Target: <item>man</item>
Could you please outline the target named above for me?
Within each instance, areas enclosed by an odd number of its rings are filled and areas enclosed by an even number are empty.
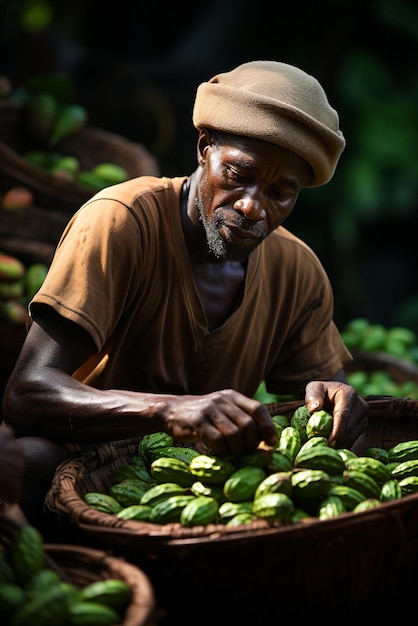
[[[197,142],[197,168],[190,177],[166,178],[141,177],[100,191],[75,214],[64,232],[44,284],[30,305],[31,326],[4,395],[3,413],[24,446],[28,464],[22,501],[23,512],[34,522],[57,464],[68,456],[71,444],[84,445],[166,431],[182,443],[203,442],[215,455],[238,454],[255,449],[261,440],[275,446],[277,436],[266,407],[253,399],[259,383],[265,379],[269,392],[303,395],[310,412],[323,407],[334,414],[334,426],[329,443],[349,448],[366,428],[367,405],[344,380],[343,364],[351,359],[333,322],[333,293],[328,279],[315,253],[280,225],[294,208],[300,188],[324,185],[331,179],[345,143],[338,117],[317,80],[299,69],[279,62],[255,61],[214,77],[198,87],[192,120],[199,132]]]

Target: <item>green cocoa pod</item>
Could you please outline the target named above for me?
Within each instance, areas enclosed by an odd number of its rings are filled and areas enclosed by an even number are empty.
[[[80,170],[75,176],[75,182],[96,191],[103,188],[107,185],[103,179],[89,171]]]
[[[405,461],[418,459],[418,440],[407,441],[401,442],[388,449],[388,463],[395,462],[399,463]]]
[[[248,512],[244,512],[236,515],[230,519],[226,522],[226,526],[230,527],[231,526],[239,526],[248,524],[253,522],[258,519],[257,518],[254,514]]]
[[[80,105],[76,104],[68,104],[58,108],[54,119],[48,141],[49,147],[55,147],[63,140],[77,134],[86,126],[88,115],[86,109]]]
[[[144,521],[148,521],[150,516],[151,506],[140,504],[131,505],[124,508],[116,514],[116,517],[127,520],[131,519],[135,520]]]
[[[381,503],[379,499],[373,498],[367,498],[361,502],[353,509],[353,513],[359,513],[380,506]]]
[[[50,626],[65,623],[69,612],[70,601],[74,596],[74,589],[71,590],[69,586],[63,583],[59,583],[52,586],[42,593],[38,595],[32,600],[23,604],[14,614],[10,622],[10,626]]]
[[[291,426],[283,429],[277,446],[277,450],[287,457],[293,464],[295,458],[301,447],[301,438],[298,429]]]
[[[228,502],[228,501],[221,504],[218,511],[219,518],[222,523],[227,523],[231,519],[236,516],[240,514],[245,514],[252,513],[253,501],[243,502]]]
[[[366,455],[370,457],[374,458],[380,461],[386,465],[388,462],[388,451],[385,449],[381,447],[369,447],[366,452]]]
[[[319,519],[323,520],[332,518],[340,515],[346,512],[346,509],[342,501],[338,496],[332,495],[328,495],[321,503],[318,511],[318,515]]]
[[[349,459],[355,458],[357,456],[355,453],[348,449],[344,448],[335,449],[337,450],[343,460],[346,461]]]
[[[140,500],[144,493],[148,490],[149,486],[148,484],[142,481],[133,479],[127,479],[112,486],[109,491],[109,495],[115,499],[123,508],[135,504],[139,504]]]
[[[140,500],[139,504],[148,506],[152,507],[164,500],[172,496],[177,495],[187,495],[187,490],[182,486],[176,483],[167,482],[169,483],[156,484],[150,487],[142,496]]]
[[[364,472],[374,479],[380,486],[391,477],[389,472],[385,463],[375,458],[364,456],[359,456],[351,459],[349,459],[344,463],[347,470],[352,470]],[[417,466],[418,468],[418,461]]]
[[[157,483],[161,484],[169,482],[176,483],[184,487],[190,487],[195,480],[195,478],[189,470],[190,465],[180,459],[168,457],[160,457],[151,462],[150,471],[151,475]]]
[[[380,500],[384,502],[398,499],[402,497],[402,490],[401,486],[398,481],[399,480],[394,479],[390,479],[384,483],[381,487]]]
[[[32,577],[28,582],[25,587],[25,591],[27,595],[27,599],[31,599],[46,591],[53,585],[60,583],[61,579],[58,573],[54,570],[46,568],[44,568],[35,573]]]
[[[134,466],[138,468],[138,467],[144,469],[148,471],[149,463],[148,459],[145,455],[141,454],[140,454],[132,456],[129,460],[129,464]]]
[[[27,269],[23,280],[25,293],[30,301],[33,297],[41,287],[45,279],[48,272],[48,265],[38,262],[30,265]]]
[[[341,500],[345,507],[346,511],[351,511],[361,502],[366,499],[365,495],[356,489],[347,485],[340,484],[342,485],[333,485],[330,489],[328,493],[329,496],[337,496]]]
[[[225,498],[223,490],[223,485],[206,485],[201,481],[196,481],[191,485],[190,489],[193,494],[197,496],[205,496],[214,498],[219,504],[225,503]]]
[[[298,430],[300,435],[302,446],[308,439],[306,430],[306,426],[311,416],[305,404],[296,409],[291,417],[290,421],[290,425]]]
[[[311,515],[306,511],[297,506],[295,506],[294,512],[292,516],[290,521],[293,523],[297,523],[306,519],[310,519]]]
[[[10,618],[18,611],[20,607],[24,605],[27,599],[24,589],[20,585],[10,582],[0,582],[0,623],[7,625],[10,624]]]
[[[15,577],[11,566],[5,551],[0,549],[0,583],[15,583]]]
[[[238,469],[225,481],[223,490],[226,500],[232,502],[242,502],[252,500],[258,486],[266,476],[266,472],[261,467],[243,467]]]
[[[292,516],[294,511],[294,504],[291,498],[289,498],[285,493],[270,493],[259,497],[253,502],[252,513],[258,518],[270,521],[290,522]]]
[[[313,499],[325,497],[332,485],[331,477],[325,471],[321,470],[304,469],[293,473],[291,477],[292,485],[292,494],[299,500]]]
[[[310,469],[317,469],[322,470],[331,475],[340,474],[344,471],[345,464],[340,455],[336,450],[328,446],[322,445],[317,445],[306,448],[298,453],[295,458],[294,463],[295,467]]]
[[[180,515],[180,522],[182,526],[189,527],[214,523],[218,522],[218,516],[219,504],[214,498],[205,496],[199,496],[194,498],[185,506]]]
[[[152,507],[149,518],[149,521],[153,523],[162,524],[180,522],[181,514],[186,505],[196,497],[192,495],[178,495],[176,496],[172,496],[158,503]]]
[[[103,162],[94,166],[91,171],[92,173],[101,178],[108,184],[111,185],[126,181],[128,178],[128,174],[126,170],[122,167],[116,164],[112,163]]]
[[[130,600],[132,592],[130,586],[123,580],[116,578],[108,578],[104,580],[96,580],[87,584],[81,588],[77,596],[79,601],[97,602],[118,610],[125,608]]]
[[[87,601],[72,602],[69,608],[69,623],[73,626],[113,626],[121,623],[120,616],[116,610],[99,602]]]
[[[398,480],[411,476],[418,475],[418,459],[413,459],[401,462],[392,470],[390,476]]]
[[[164,447],[169,447],[173,446],[174,442],[174,438],[170,435],[164,432],[155,432],[157,433],[146,434],[141,440],[138,445],[138,454],[148,457],[154,453],[156,449]]]
[[[286,472],[277,472],[270,474],[264,478],[257,488],[254,495],[254,500],[263,495],[270,493],[284,493],[290,498],[292,494],[292,483],[291,478],[292,474],[291,470]]]
[[[271,458],[267,467],[267,471],[271,472],[286,471],[290,471],[293,467],[293,461],[285,454],[276,449],[271,452]]]
[[[307,439],[305,443],[303,443],[300,449],[298,454],[302,453],[311,448],[315,446],[322,445],[328,446],[328,441],[325,437],[319,436],[315,436],[308,439]]]
[[[236,469],[233,463],[227,459],[215,456],[202,454],[196,457],[190,462],[189,469],[194,476],[202,481],[211,485],[223,485],[227,479],[231,476]]]
[[[414,475],[405,477],[399,480],[399,485],[401,489],[402,496],[404,496],[418,492],[418,476]]]
[[[310,438],[316,436],[322,436],[328,438],[332,430],[333,422],[333,416],[324,410],[314,411],[310,417],[306,425],[306,429],[307,437]]]
[[[145,483],[149,484],[152,479],[151,475],[145,467],[136,462],[128,463],[120,466],[115,469],[112,476],[114,482],[117,483],[127,479],[141,480]]]
[[[388,471],[389,471],[390,475],[392,475],[392,472],[396,466],[397,467],[400,463],[401,462],[388,462],[386,466]]]
[[[98,492],[89,492],[84,495],[84,501],[92,508],[98,511],[110,514],[116,514],[123,508],[116,499],[109,495]]]
[[[359,470],[344,470],[343,475],[343,484],[347,485],[355,489],[361,493],[367,498],[380,499],[380,485],[368,474]]]
[[[35,527],[29,524],[23,524],[16,532],[8,548],[8,558],[16,580],[20,584],[24,585],[40,570],[44,568],[45,562],[45,556],[42,535]]]
[[[23,122],[25,130],[31,138],[44,145],[48,140],[56,119],[57,111],[57,101],[54,96],[46,92],[30,93],[26,99],[23,106]]]
[[[273,423],[278,426],[282,429],[287,427],[291,425],[288,417],[284,415],[279,414],[271,417]]]
[[[165,446],[149,452],[151,462],[156,459],[161,457],[172,458],[178,459],[190,465],[192,459],[199,455],[198,451],[194,449],[189,447],[173,446]]]

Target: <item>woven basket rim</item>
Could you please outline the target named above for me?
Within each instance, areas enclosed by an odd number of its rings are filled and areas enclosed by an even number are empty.
[[[328,520],[321,520],[313,517],[296,523],[288,524],[258,520],[245,525],[228,527],[224,524],[212,524],[204,526],[184,527],[179,523],[165,524],[164,525],[134,520],[124,520],[110,514],[94,510],[85,503],[77,489],[81,478],[91,472],[98,457],[109,458],[118,454],[118,449],[112,444],[103,444],[95,450],[83,451],[74,454],[58,468],[47,496],[46,503],[48,508],[55,513],[69,517],[71,521],[84,530],[116,543],[134,538],[147,543],[167,541],[170,545],[191,544],[196,541],[221,541],[233,538],[242,538],[246,541],[260,536],[305,533],[329,532],[342,527],[372,522],[389,515],[395,518],[404,515],[407,510],[418,505],[418,494],[413,494],[392,502],[383,503],[378,507],[354,515],[349,512]],[[368,400],[369,414],[372,420],[383,412],[396,415],[403,410],[408,410],[413,417],[418,419],[418,401],[413,399],[384,397]],[[272,403],[267,405],[271,415],[291,413],[303,402],[294,401],[283,403]],[[117,442],[115,446],[136,446],[136,439],[126,442]]]
[[[155,593],[153,585],[149,577],[139,566],[127,561],[121,556],[116,556],[98,548],[73,544],[65,544],[44,542],[45,562],[46,567],[56,571],[63,581],[73,583],[79,586],[83,584],[74,580],[74,572],[78,571],[78,576],[83,569],[88,573],[86,583],[98,579],[118,578],[128,584],[131,590],[131,598],[120,626],[144,626],[148,624],[154,624],[154,619],[157,615],[157,606]],[[0,549],[9,547],[18,529],[29,522],[23,522],[12,517],[6,513],[0,512]]]
[[[106,578],[117,578],[122,580],[130,586],[132,594],[131,600],[120,626],[144,626],[156,613],[156,599],[154,589],[150,579],[146,573],[136,565],[126,561],[124,557],[112,555],[102,550],[85,546],[68,544],[46,543],[45,549],[53,560],[59,563],[63,559],[75,559],[80,566],[85,567],[90,571],[92,564],[98,565],[107,574]]]

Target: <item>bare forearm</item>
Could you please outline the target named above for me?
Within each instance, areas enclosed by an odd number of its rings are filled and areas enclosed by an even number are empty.
[[[26,381],[21,385],[15,381],[10,391],[6,393],[3,408],[4,420],[13,427],[17,436],[36,435],[56,440],[86,444],[141,436],[150,432],[164,430],[165,417],[171,396],[140,393],[123,390],[99,390],[78,382],[66,374],[49,372],[43,381]]]

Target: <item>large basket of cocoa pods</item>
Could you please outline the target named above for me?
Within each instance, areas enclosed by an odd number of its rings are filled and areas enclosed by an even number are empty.
[[[12,188],[24,186],[33,192],[33,204],[38,207],[54,209],[72,214],[95,193],[95,188],[78,180],[73,180],[62,174],[64,170],[58,170],[54,173],[43,166],[39,165],[31,156],[40,153],[38,147],[27,132],[25,124],[25,104],[11,100],[0,101],[0,190],[5,192]],[[91,170],[98,164],[111,163],[123,169],[129,178],[145,175],[159,175],[159,167],[156,159],[142,144],[133,142],[117,134],[98,128],[87,125],[74,135],[65,139],[58,146],[60,156],[74,158],[83,172],[87,172],[87,179]]]
[[[411,568],[418,557],[418,478],[401,481],[401,477],[413,476],[414,462],[397,475],[393,468],[406,458],[418,458],[418,401],[405,398],[386,397],[369,399],[369,423],[360,449],[335,451],[343,463],[330,453],[331,448],[322,440],[322,462],[318,444],[316,456],[305,449],[303,462],[299,443],[299,456],[287,465],[282,457],[295,453],[295,430],[308,419],[301,401],[266,405],[280,433],[278,448],[271,450],[262,446],[250,456],[217,459],[200,451],[177,445],[163,434],[84,449],[74,454],[58,468],[47,497],[47,510],[145,569],[154,581],[160,606],[179,619],[186,605],[209,622],[230,623],[232,618],[247,624],[277,615],[280,607],[287,606],[293,618],[338,614],[338,620],[375,616],[390,597],[397,607],[403,607]],[[256,491],[267,480],[262,496],[275,494],[261,504]],[[187,483],[179,459],[184,461],[193,475]],[[214,469],[224,474],[222,479],[213,481]],[[147,481],[147,471],[152,478],[144,489],[141,483]],[[315,491],[322,479],[324,488]],[[360,469],[352,459],[359,458]],[[166,482],[177,484],[167,488]]]
[[[37,528],[27,523],[19,522],[7,515],[0,515],[0,623],[6,626],[14,624],[29,624],[70,626],[70,624],[108,624],[114,626],[156,626],[162,614],[157,608],[153,586],[149,578],[140,568],[104,550],[79,545],[46,543]]]

